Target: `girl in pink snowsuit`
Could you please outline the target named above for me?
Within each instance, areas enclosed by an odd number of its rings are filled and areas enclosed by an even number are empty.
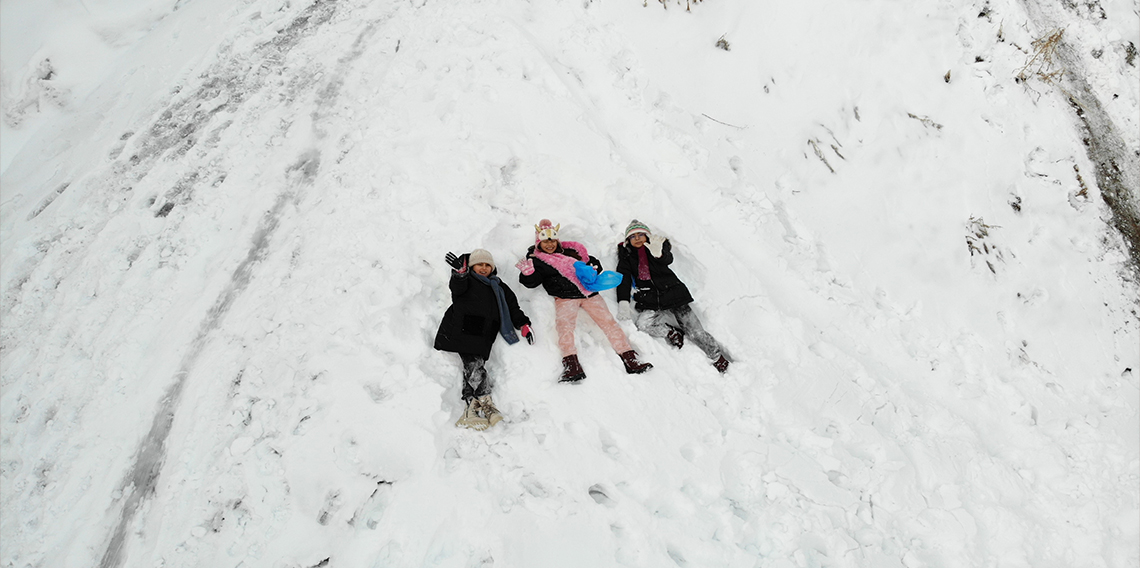
[[[586,247],[576,242],[559,240],[558,233],[560,226],[552,225],[551,221],[544,219],[536,226],[535,245],[529,248],[525,258],[516,265],[520,271],[519,282],[528,288],[536,288],[541,285],[547,293],[555,298],[556,328],[559,346],[563,356],[563,372],[559,380],[563,382],[578,382],[586,377],[578,359],[574,332],[579,308],[584,310],[601,329],[622,361],[626,371],[631,374],[640,373],[652,368],[651,364],[639,361],[625,334],[615,320],[601,296],[585,287],[575,273],[574,262],[585,262],[601,273],[602,269],[600,262],[588,254]]]

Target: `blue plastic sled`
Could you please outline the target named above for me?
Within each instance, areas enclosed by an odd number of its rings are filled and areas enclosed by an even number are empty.
[[[592,292],[598,292],[617,287],[622,282],[622,275],[616,272],[610,271],[604,271],[600,274],[591,266],[583,262],[578,261],[574,263],[575,273],[584,288]]]

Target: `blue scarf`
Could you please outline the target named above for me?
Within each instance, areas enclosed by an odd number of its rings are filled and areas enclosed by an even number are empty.
[[[489,278],[479,275],[472,270],[469,274],[479,281],[490,286],[495,294],[501,322],[500,333],[504,339],[509,344],[513,344],[518,343],[519,339],[514,329],[505,297],[499,277],[493,275]]]

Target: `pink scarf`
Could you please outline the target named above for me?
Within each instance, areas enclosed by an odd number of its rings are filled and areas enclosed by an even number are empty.
[[[576,285],[583,295],[587,297],[594,293],[585,288],[578,279],[574,267],[574,263],[579,261],[564,254],[543,252],[540,247],[536,246],[534,252],[534,257],[553,267],[563,276]],[[560,245],[565,249],[571,249],[577,252],[581,257],[581,262],[588,262],[589,256],[586,247],[577,242],[567,241],[560,241]]]

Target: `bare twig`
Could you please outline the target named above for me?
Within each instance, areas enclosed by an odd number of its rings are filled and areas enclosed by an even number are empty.
[[[828,168],[830,172],[834,174],[836,172],[833,168],[829,163],[823,153],[820,149],[818,145],[818,141],[814,139],[809,139],[808,143],[812,148],[815,154],[824,164]]]
[[[912,113],[907,112],[908,116],[913,119],[917,120],[927,127],[936,129],[937,130],[941,130],[944,126],[932,120],[928,117],[922,116],[918,116]]]
[[[720,124],[734,128],[741,129],[745,129],[746,127],[737,126],[732,124],[727,123],[714,118],[704,113],[701,115]]]

